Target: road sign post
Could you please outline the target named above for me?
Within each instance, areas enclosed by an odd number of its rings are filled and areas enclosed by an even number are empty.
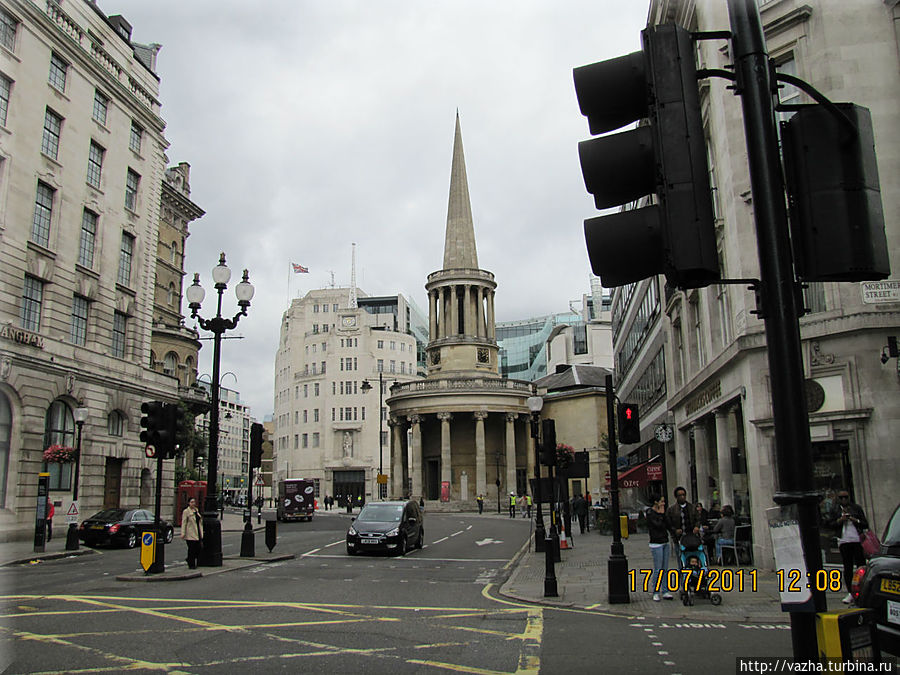
[[[47,503],[49,491],[49,473],[39,473],[38,491],[36,509],[34,544],[33,551],[37,553],[44,552],[45,546]]]
[[[141,565],[147,575],[154,572],[154,566],[156,559],[156,534],[153,532],[143,532],[141,540],[141,552],[140,559]]]

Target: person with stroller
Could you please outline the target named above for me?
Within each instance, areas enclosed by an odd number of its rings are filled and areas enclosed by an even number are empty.
[[[668,591],[667,580],[669,545],[669,533],[666,525],[665,514],[666,501],[664,496],[660,495],[654,499],[653,505],[647,510],[646,517],[650,541],[650,546],[653,562],[653,575],[650,580],[654,591],[652,600],[658,602],[661,598],[669,600],[673,599],[673,595]],[[664,591],[662,597],[657,590],[657,577],[662,576],[658,587]]]
[[[699,534],[698,514],[696,510],[686,499],[686,488],[679,486],[673,490],[676,501],[665,511],[666,523],[674,544],[674,554],[678,553],[678,545],[683,534],[688,533]]]

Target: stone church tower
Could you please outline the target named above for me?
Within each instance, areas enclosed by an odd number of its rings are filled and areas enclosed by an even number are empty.
[[[428,275],[426,287],[429,299],[429,342],[426,348],[428,373],[424,380],[394,385],[386,402],[390,409],[392,469],[392,494],[398,498],[406,495],[444,502],[449,508],[466,506],[482,493],[488,502],[525,491],[527,478],[533,475],[534,458],[526,400],[532,391],[530,383],[500,377],[495,329],[494,294],[497,285],[491,272],[479,269],[459,118],[457,114],[453,149],[443,268]]]

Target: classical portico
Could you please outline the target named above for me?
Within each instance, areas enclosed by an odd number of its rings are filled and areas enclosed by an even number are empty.
[[[386,402],[390,409],[393,495],[456,503],[471,502],[481,493],[488,501],[527,490],[527,477],[532,475],[534,458],[526,399],[533,392],[529,383],[500,377],[495,329],[495,281],[492,273],[479,268],[459,120],[457,115],[453,151],[443,267],[428,276],[425,288],[428,294],[430,339],[426,349],[428,373],[425,379],[393,386]]]

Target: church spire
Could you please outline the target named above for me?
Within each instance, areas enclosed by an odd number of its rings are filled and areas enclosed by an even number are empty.
[[[447,217],[443,269],[478,269],[478,265],[473,222],[467,180],[458,110],[457,111],[451,173],[449,199]]]

